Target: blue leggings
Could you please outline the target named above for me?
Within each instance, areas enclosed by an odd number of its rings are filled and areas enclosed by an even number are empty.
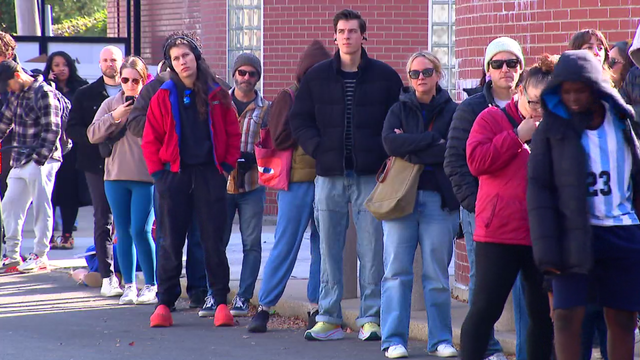
[[[144,276],[146,285],[156,285],[156,257],[155,244],[151,235],[151,231],[153,220],[152,204],[153,194],[153,184],[144,182],[116,180],[112,181],[105,181],[105,190],[107,199],[112,210],[118,238],[117,251],[118,261],[125,284],[133,284],[136,265],[136,256],[137,254]]]

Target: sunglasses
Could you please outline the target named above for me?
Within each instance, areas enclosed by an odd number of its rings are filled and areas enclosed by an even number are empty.
[[[514,69],[516,68],[520,65],[520,61],[517,59],[509,59],[505,60],[491,60],[490,63],[490,67],[495,70],[499,70],[503,68],[505,63],[508,66],[506,67],[510,69]]]
[[[419,79],[420,75],[421,74],[422,74],[424,78],[428,78],[434,75],[434,68],[425,68],[427,69],[419,70],[412,70],[408,72],[409,78],[414,80]]]
[[[609,67],[613,69],[616,65],[620,64],[624,64],[624,61],[615,58],[611,58],[609,61]]]
[[[121,82],[122,84],[126,84],[130,81],[131,81],[133,85],[137,86],[141,83],[141,79],[137,78],[135,78],[131,79],[127,77],[121,77]]]
[[[258,75],[257,71],[250,71],[239,69],[238,68],[237,72],[240,77],[244,77],[248,74],[250,78],[256,78]]]

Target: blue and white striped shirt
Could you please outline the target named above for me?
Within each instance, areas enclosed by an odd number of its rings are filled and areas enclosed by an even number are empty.
[[[640,224],[639,220],[633,208],[631,176],[632,158],[631,152],[624,139],[623,133],[625,128],[625,124],[614,119],[607,104],[604,123],[597,130],[586,130],[582,137],[582,144],[586,150],[589,162],[588,185],[588,202],[590,221],[592,225],[603,226],[632,225]]]

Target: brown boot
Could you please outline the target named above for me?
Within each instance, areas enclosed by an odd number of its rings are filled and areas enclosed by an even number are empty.
[[[53,250],[59,249],[59,245],[55,234],[51,236],[49,244],[50,245],[50,249]]]
[[[64,234],[60,242],[59,247],[61,249],[73,249],[74,247],[74,239],[71,234]]]

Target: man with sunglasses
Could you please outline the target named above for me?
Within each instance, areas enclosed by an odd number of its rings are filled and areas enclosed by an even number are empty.
[[[305,152],[316,160],[315,216],[320,236],[321,260],[321,283],[317,324],[305,333],[306,340],[333,340],[343,338],[341,306],[343,287],[343,252],[349,220],[349,204],[352,209],[357,235],[357,252],[360,263],[359,277],[361,296],[360,314],[356,322],[360,329],[359,336],[360,340],[380,340],[380,302],[383,271],[381,223],[364,207],[364,202],[376,185],[376,175],[387,157],[381,138],[384,121],[391,106],[398,101],[403,82],[397,72],[383,62],[370,58],[362,45],[365,39],[366,23],[358,12],[347,9],[337,13],[333,20],[335,42],[338,48],[333,58],[319,63],[309,70],[303,78],[290,114],[290,121],[295,139]]]
[[[106,197],[104,187],[104,159],[99,152],[99,145],[91,144],[87,136],[87,130],[104,100],[119,93],[122,89],[119,77],[119,71],[123,61],[122,51],[116,46],[106,46],[100,53],[99,66],[103,75],[95,81],[78,89],[74,97],[67,125],[66,133],[73,142],[74,147],[78,147],[77,156],[77,168],[84,171],[91,198],[94,211],[94,242],[100,273],[103,279],[101,295],[109,297],[122,295],[123,291],[119,288],[119,281],[114,272],[114,263],[112,229],[113,221],[112,212]]]
[[[524,69],[524,56],[521,48],[517,41],[507,37],[500,37],[492,41],[486,49],[483,67],[490,80],[486,82],[481,93],[476,94],[463,101],[455,112],[449,132],[444,164],[445,171],[452,183],[454,191],[461,204],[461,221],[464,234],[470,268],[469,279],[468,300],[470,304],[473,299],[473,290],[475,286],[475,243],[473,239],[473,234],[475,230],[475,209],[479,183],[477,178],[471,174],[467,162],[467,153],[466,144],[472,127],[478,115],[488,107],[496,107],[503,108],[510,102],[520,75]],[[518,338],[517,344],[523,344],[528,320],[524,309],[522,284],[519,279],[514,287],[514,306],[516,310],[516,323],[520,325],[517,330]],[[492,360],[505,360],[501,346],[492,333],[485,357]],[[526,352],[523,346],[517,349],[518,359],[526,359]]]
[[[261,263],[261,236],[265,197],[265,188],[258,183],[258,169],[254,152],[254,145],[260,138],[260,128],[267,123],[267,116],[271,103],[265,100],[255,88],[261,77],[262,67],[260,60],[253,53],[242,53],[234,60],[233,73],[234,87],[229,91],[239,117],[239,125],[242,136],[240,147],[241,155],[238,161],[236,169],[230,175],[227,190],[227,198],[228,220],[225,235],[226,246],[230,241],[235,213],[238,212],[243,249],[243,259],[238,293],[233,300],[230,311],[235,316],[247,316],[249,311],[249,301],[253,296],[256,283]]]

